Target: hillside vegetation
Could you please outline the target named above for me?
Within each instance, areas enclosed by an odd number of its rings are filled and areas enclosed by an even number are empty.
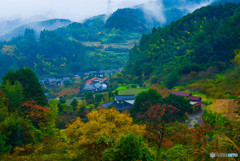
[[[163,13],[155,13],[156,10],[149,10],[149,5],[153,5],[159,9],[161,3],[157,1],[155,5],[150,3],[138,6],[132,9],[128,8],[119,9],[107,18],[106,15],[101,15],[88,19],[81,23],[77,22],[70,23],[69,20],[56,19],[28,24],[19,27],[15,29],[0,40],[10,40],[6,42],[0,42],[0,58],[2,63],[7,62],[8,66],[0,66],[0,76],[3,76],[9,69],[14,70],[20,67],[30,67],[35,71],[38,76],[54,76],[59,77],[73,75],[79,72],[87,72],[92,70],[115,69],[123,67],[126,63],[128,59],[129,51],[139,40],[143,33],[151,33],[153,26],[164,26],[190,12],[185,6],[192,5],[201,4],[201,1],[197,0],[191,1],[185,1],[184,4],[174,0],[171,1],[163,0],[164,9]],[[160,22],[158,14],[162,14],[163,20]],[[42,29],[52,30],[58,27],[62,27],[52,31],[46,31]],[[31,28],[26,30],[24,35],[25,28]],[[11,40],[10,39],[14,36],[16,37]]]
[[[35,74],[28,68],[24,68],[14,72],[9,71],[3,78],[3,82],[0,86],[0,158],[4,161],[33,161],[37,160],[70,161],[80,160],[84,161],[121,160],[157,161],[162,160],[188,160],[192,161],[199,160],[215,160],[208,155],[213,151],[217,153],[224,151],[231,153],[239,153],[239,134],[240,128],[239,121],[227,119],[223,114],[216,113],[208,108],[205,109],[202,125],[197,124],[190,129],[184,121],[188,118],[188,113],[193,110],[188,100],[180,96],[173,95],[163,98],[156,90],[152,89],[140,93],[136,98],[135,104],[130,113],[125,112],[121,113],[114,108],[98,108],[93,105],[89,105],[87,110],[85,104],[74,99],[69,106],[63,97],[46,102],[46,98]],[[236,101],[240,102],[240,93],[236,93]],[[235,160],[232,156],[230,159]]]
[[[130,50],[129,60],[124,69],[123,74],[128,78],[134,77],[133,81],[142,82],[149,80],[153,83],[162,83],[171,88],[177,85],[185,85],[190,83],[194,83],[202,84],[203,90],[213,83],[214,88],[216,88],[226,80],[234,87],[237,87],[238,81],[238,69],[234,68],[233,60],[236,55],[234,51],[240,48],[239,29],[240,23],[240,12],[239,8],[240,4],[229,4],[214,6],[209,6],[201,8],[177,21],[163,28],[153,29],[152,34],[146,35],[145,33],[140,40],[140,43]],[[222,72],[222,77],[216,74]],[[227,68],[230,73],[224,72]],[[213,79],[209,82],[207,79]],[[202,86],[195,85],[200,88]]]

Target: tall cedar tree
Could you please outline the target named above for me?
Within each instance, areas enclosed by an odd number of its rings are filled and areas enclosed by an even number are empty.
[[[12,71],[8,71],[2,79],[3,80],[3,84],[6,84],[9,80],[10,84],[14,85],[16,81],[20,82],[23,88],[23,91],[24,101],[36,101],[38,105],[45,106],[47,105],[47,100],[43,90],[34,72],[29,68],[22,68],[14,72]]]

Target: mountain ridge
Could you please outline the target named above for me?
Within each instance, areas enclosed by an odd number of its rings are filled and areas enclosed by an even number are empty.
[[[12,39],[14,37],[23,36],[26,29],[33,29],[35,31],[37,39],[38,37],[39,39],[40,33],[41,31],[46,30],[54,30],[61,27],[69,25],[71,22],[70,20],[64,19],[48,19],[50,20],[36,22],[32,22],[27,24],[22,25],[18,27],[17,27],[11,31],[1,36],[0,37],[0,41],[8,41]]]

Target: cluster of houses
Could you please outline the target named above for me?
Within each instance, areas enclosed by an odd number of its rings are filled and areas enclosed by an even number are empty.
[[[133,107],[135,99],[135,95],[116,95],[114,101],[106,103],[101,104],[102,109],[103,108],[114,107],[119,111],[121,112],[124,111],[129,110]],[[172,92],[172,94],[180,96],[186,97],[190,100],[190,104],[195,107],[195,111],[194,112],[200,111],[201,109],[202,102],[201,101],[201,97],[194,96],[193,97],[191,93],[177,92]]]
[[[104,92],[107,91],[107,80],[109,79],[105,78],[102,79],[95,77],[91,79],[86,81],[86,83],[83,89],[82,88],[82,93],[89,92],[96,93],[100,92]]]
[[[62,86],[63,85],[65,81],[71,81],[71,78],[69,77],[57,78],[53,78],[48,77],[44,78],[40,80],[39,80],[41,84],[42,82],[44,86]]]
[[[91,71],[87,72],[80,72],[76,73],[74,78],[72,79],[77,78],[81,78],[79,77],[83,78],[86,77],[84,78],[89,78],[90,76],[93,77],[101,78],[110,77],[119,72],[123,69],[121,68],[118,69],[106,70]],[[45,77],[45,78],[39,80],[39,82],[44,84],[46,86],[59,86],[63,85],[64,81],[68,80],[71,81],[71,78],[70,77],[56,78],[49,77]]]

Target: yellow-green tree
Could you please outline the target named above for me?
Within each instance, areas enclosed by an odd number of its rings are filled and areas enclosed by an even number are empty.
[[[145,130],[145,126],[141,125],[134,125],[131,117],[126,113],[122,113],[118,112],[115,108],[107,109],[103,109],[99,108],[99,109],[93,111],[87,114],[88,122],[84,123],[79,117],[73,124],[70,124],[66,130],[67,140],[66,146],[67,150],[67,157],[71,159],[88,160],[101,160],[103,151],[107,148],[113,147],[115,143],[117,143],[123,135],[125,135],[130,132],[135,134],[140,135],[144,134]]]
[[[235,53],[235,57],[233,61],[237,64],[240,65],[240,49],[234,51]]]

